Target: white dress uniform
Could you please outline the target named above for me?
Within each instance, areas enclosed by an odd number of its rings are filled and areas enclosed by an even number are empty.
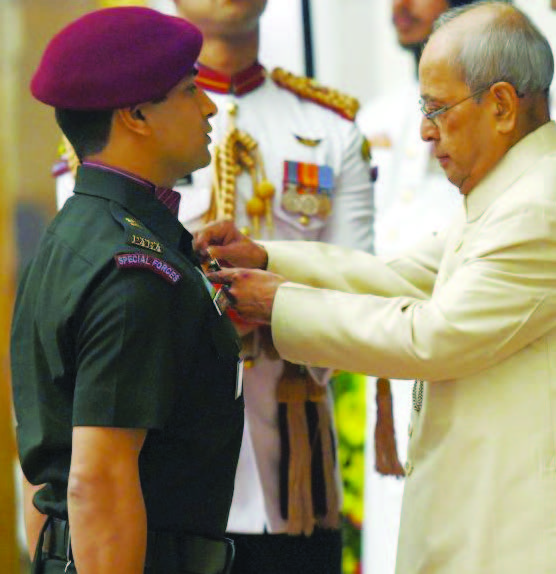
[[[444,228],[462,203],[459,190],[449,182],[431,152],[431,145],[422,141],[420,135],[421,113],[418,106],[419,86],[415,81],[402,90],[365,104],[358,115],[357,121],[363,132],[371,140],[373,164],[378,167],[378,178],[375,184],[375,251],[377,255],[392,257],[406,251],[425,237]],[[374,431],[376,423],[376,379],[372,378],[367,388],[367,422],[364,533],[364,571],[368,574],[394,574],[397,544],[404,480],[379,474],[375,468]],[[406,457],[408,441],[408,429],[411,413],[411,381],[392,381],[393,412],[398,454],[403,465]]]
[[[260,66],[256,65],[230,79],[200,65],[197,81],[218,106],[219,112],[211,121],[213,129],[210,135],[215,145],[221,142],[230,125],[229,107],[236,107],[235,126],[248,134],[257,142],[263,160],[267,178],[276,188],[272,207],[274,226],[272,234],[263,223],[260,237],[264,239],[318,240],[368,251],[372,249],[373,200],[369,166],[362,152],[363,136],[354,122],[323,106],[301,97],[277,85]],[[243,387],[246,410],[245,430],[236,477],[235,488],[228,526],[230,532],[254,534],[286,532],[286,522],[281,516],[279,500],[279,474],[280,440],[278,420],[277,384],[283,370],[283,361],[260,353],[251,368],[244,370]],[[282,208],[285,161],[331,167],[333,175],[332,209],[326,218],[312,217],[306,219]],[[174,188],[181,193],[179,219],[190,232],[200,227],[210,205],[213,165],[192,174],[191,182]],[[245,211],[245,204],[253,196],[252,179],[244,172],[237,179],[236,206],[236,223],[239,228],[253,226]],[[73,186],[72,178],[65,174],[58,178],[58,205],[62,205]],[[330,371],[314,369],[313,373],[319,384],[326,384]],[[339,471],[335,478],[340,489]]]

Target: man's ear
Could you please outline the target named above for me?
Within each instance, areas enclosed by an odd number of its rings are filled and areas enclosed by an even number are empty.
[[[519,104],[519,97],[513,85],[507,82],[496,82],[490,89],[490,93],[493,99],[495,123],[499,132],[503,134],[509,133],[516,128],[517,120],[517,115]]]
[[[117,119],[130,130],[139,134],[146,135],[151,132],[147,119],[139,107],[132,108],[124,108],[116,110]]]

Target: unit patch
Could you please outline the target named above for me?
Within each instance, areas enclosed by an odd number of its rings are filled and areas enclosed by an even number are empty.
[[[160,243],[135,234],[132,234],[128,237],[127,242],[128,244],[133,245],[154,251],[158,253],[164,252]]]
[[[177,283],[181,279],[182,275],[175,268],[159,258],[147,254],[139,253],[123,253],[114,256],[115,261],[118,268],[143,268],[148,269],[158,274],[167,281],[173,284]]]

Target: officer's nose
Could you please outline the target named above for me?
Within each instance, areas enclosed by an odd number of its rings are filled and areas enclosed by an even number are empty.
[[[200,90],[201,92],[201,109],[203,114],[207,119],[212,117],[216,115],[218,111],[218,109],[215,103],[207,94],[204,90]]]

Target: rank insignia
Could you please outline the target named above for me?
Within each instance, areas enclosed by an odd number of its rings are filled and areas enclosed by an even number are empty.
[[[136,253],[126,253],[118,254],[114,256],[117,268],[141,268],[150,270],[156,273],[170,283],[175,284],[181,279],[182,275],[171,265],[159,258],[147,254],[134,252]]]
[[[158,242],[132,233],[128,236],[127,243],[133,245],[153,251],[157,253],[163,253],[162,245]]]
[[[284,161],[283,188],[281,205],[288,212],[300,215],[300,222],[307,226],[313,217],[324,219],[330,214],[332,207],[331,199],[333,188],[333,169],[329,166],[312,164],[290,161]]]
[[[316,139],[312,139],[308,138],[295,134],[294,133],[294,137],[295,137],[297,141],[306,146],[311,147],[316,147],[322,142],[322,138]]]
[[[132,226],[135,227],[141,228],[142,226],[139,222],[134,219],[130,217],[124,217],[125,221]]]

